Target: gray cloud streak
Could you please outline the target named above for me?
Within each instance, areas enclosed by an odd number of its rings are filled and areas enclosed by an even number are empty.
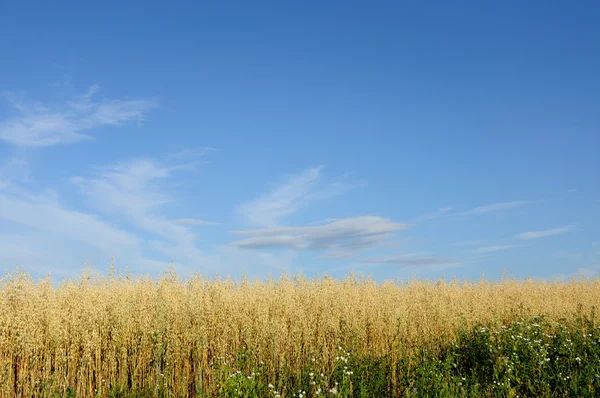
[[[338,256],[341,251],[356,252],[375,247],[397,231],[407,228],[407,224],[399,224],[378,216],[363,216],[332,221],[325,224],[316,226],[282,227],[277,227],[262,229],[234,231],[237,235],[246,236],[247,238],[230,243],[231,246],[250,249],[271,248],[288,248],[299,250],[325,251],[334,256]]]
[[[456,264],[460,262],[459,260],[451,258],[439,257],[417,257],[399,256],[397,257],[385,258],[381,259],[371,258],[363,259],[359,262],[369,264],[390,264],[397,265],[403,267],[426,266],[441,265],[445,265]]]

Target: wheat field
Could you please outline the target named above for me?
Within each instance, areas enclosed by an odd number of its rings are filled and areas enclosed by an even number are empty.
[[[325,277],[315,279],[283,276],[265,281],[210,279],[197,276],[182,280],[171,270],[156,279],[119,274],[113,268],[107,277],[87,271],[80,277],[56,284],[49,278],[37,280],[22,272],[7,274],[0,281],[0,393],[1,397],[65,395],[66,390],[78,397],[106,396],[116,387],[134,391],[150,391],[150,397],[168,390],[163,396],[218,396],[227,377],[224,364],[237,360],[237,371],[248,374],[259,365],[262,378],[281,396],[293,396],[285,387],[284,374],[299,375],[309,366],[324,374],[332,370],[342,351],[357,357],[388,355],[396,362],[407,358],[417,349],[440,346],[453,340],[459,330],[480,325],[496,326],[525,316],[542,315],[551,322],[575,322],[574,312],[588,312],[600,306],[600,280],[573,280],[569,282],[520,281],[506,278],[500,282],[420,281],[378,283],[371,279],[359,279],[352,275],[342,280]]]

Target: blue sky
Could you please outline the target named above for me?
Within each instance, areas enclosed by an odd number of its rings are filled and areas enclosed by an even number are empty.
[[[600,4],[591,1],[469,2],[220,2],[171,5],[163,2],[104,2],[95,4],[34,2],[2,4],[0,17],[0,267],[9,270],[21,265],[31,272],[63,276],[78,275],[86,261],[103,270],[111,259],[135,272],[159,273],[174,261],[179,272],[259,277],[282,272],[344,276],[351,270],[380,280],[398,278],[500,278],[505,271],[509,276],[543,278],[593,276],[600,272],[600,78]]]

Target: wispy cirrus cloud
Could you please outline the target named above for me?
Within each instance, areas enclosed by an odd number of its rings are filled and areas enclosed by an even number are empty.
[[[525,232],[516,235],[517,238],[525,240],[535,239],[552,236],[568,232],[574,230],[574,225],[565,225],[567,226],[558,227],[545,230]]]
[[[31,178],[30,174],[29,161],[26,157],[14,155],[11,155],[3,161],[0,161],[0,191],[8,189],[10,187],[14,187],[15,184],[21,184],[30,182]]]
[[[522,247],[522,245],[516,244],[513,244],[509,245],[498,245],[482,247],[472,250],[471,252],[475,254],[482,254],[495,252],[520,247]]]
[[[99,86],[94,84],[83,94],[60,104],[43,104],[30,101],[24,98],[9,94],[4,95],[9,101],[17,112],[15,116],[0,123],[0,140],[4,141],[17,147],[44,147],[81,141],[91,139],[85,132],[101,126],[118,126],[127,122],[140,122],[144,120],[146,112],[158,105],[155,101],[146,99],[96,99]]]
[[[323,221],[302,226],[280,226],[281,221],[312,203],[341,195],[350,189],[364,184],[354,184],[346,182],[345,178],[326,181],[323,176],[323,166],[310,168],[286,177],[284,181],[256,199],[244,203],[237,207],[237,212],[253,224],[264,228],[233,231],[234,234],[247,237],[230,243],[230,247],[249,249],[263,249],[284,248],[296,251],[300,250],[323,251],[325,258],[349,258],[362,251],[374,248],[382,244],[395,231],[406,228],[405,224],[399,224],[378,216],[366,216],[350,218],[327,219]]]
[[[0,140],[10,144],[13,152],[0,166],[0,221],[13,223],[17,232],[5,236],[20,246],[10,251],[3,250],[0,254],[0,261],[7,264],[15,262],[23,247],[27,247],[32,255],[22,256],[24,261],[31,261],[40,264],[53,248],[57,253],[51,253],[53,265],[65,271],[76,265],[67,260],[60,263],[59,258],[72,259],[82,256],[78,264],[82,264],[88,254],[117,257],[139,266],[155,265],[159,263],[144,256],[143,239],[137,234],[123,227],[120,223],[110,222],[96,213],[73,208],[65,204],[57,192],[51,191],[32,192],[26,183],[30,180],[29,159],[33,153],[27,149],[47,147],[59,144],[72,143],[91,138],[88,134],[96,128],[104,126],[118,126],[127,122],[142,121],[147,111],[156,106],[156,102],[149,100],[113,99],[97,98],[99,87],[95,85],[83,94],[58,103],[40,103],[31,101],[23,95],[4,93],[4,98],[8,100],[16,114],[0,121]],[[60,254],[56,247],[68,248],[69,254]],[[47,243],[53,241],[50,250]]]
[[[46,195],[13,195],[0,192],[0,218],[38,230],[64,237],[71,240],[82,242],[99,249],[107,255],[117,255],[139,250],[140,241],[137,236],[117,226],[103,221],[94,215],[68,209],[60,205],[54,194]]]
[[[432,213],[426,214],[415,218],[410,221],[412,223],[418,223],[435,219],[462,216],[472,216],[498,212],[512,209],[535,203],[541,202],[541,200],[520,200],[516,201],[500,202],[480,206],[461,212],[450,212],[453,208],[449,206],[445,206]]]
[[[414,218],[409,221],[411,223],[418,223],[435,219],[447,216],[451,214],[452,207],[448,206],[440,207],[437,211],[417,217]]]
[[[233,231],[238,235],[247,237],[229,244],[234,247],[253,249],[276,248],[285,248],[297,250],[323,251],[335,257],[344,252],[354,254],[375,247],[394,233],[409,226],[405,224],[396,223],[378,216],[363,216],[359,217],[342,219],[328,222],[322,225],[277,227],[261,229]]]
[[[217,246],[207,253],[197,248],[193,241],[185,240],[196,236],[185,232],[172,239],[167,239],[161,236],[152,241],[144,234],[133,231],[125,225],[108,222],[105,217],[97,213],[72,210],[61,203],[61,199],[53,192],[36,195],[10,195],[0,190],[0,225],[7,221],[29,229],[18,229],[19,233],[0,233],[0,267],[10,267],[24,265],[28,270],[44,272],[51,271],[54,276],[78,273],[85,260],[91,256],[103,265],[114,255],[119,265],[131,267],[137,272],[142,270],[150,272],[166,268],[172,259],[180,271],[201,271],[205,273],[217,271],[222,275],[240,275],[242,269],[250,269],[254,272],[264,272],[276,269],[289,271],[295,254],[290,251],[274,255],[270,253],[250,252],[233,247]],[[159,222],[150,221],[146,227],[165,226],[160,222],[166,221],[158,216]],[[124,224],[129,224],[123,217]]]
[[[247,220],[256,225],[270,227],[278,225],[280,220],[298,211],[302,208],[316,201],[328,199],[346,192],[346,191],[358,184],[350,184],[341,180],[335,181],[323,181],[323,165],[307,169],[299,173],[287,176],[285,181],[268,192],[253,200],[238,206],[237,211]]]
[[[540,200],[519,200],[517,201],[501,202],[480,206],[471,209],[463,212],[455,213],[455,215],[466,216],[483,214],[496,212],[515,208],[520,207],[531,204],[540,202]]]
[[[164,215],[163,208],[176,200],[169,192],[168,187],[164,185],[173,175],[176,171],[190,169],[189,162],[184,163],[164,164],[155,160],[146,158],[137,158],[98,168],[92,177],[75,177],[71,180],[87,198],[91,206],[98,211],[108,215],[114,214],[135,227],[160,239],[153,242],[153,247],[168,256],[184,257],[189,260],[203,257],[203,253],[196,247],[195,243],[197,236],[189,227],[196,225],[215,225],[215,223],[191,218],[172,219]]]

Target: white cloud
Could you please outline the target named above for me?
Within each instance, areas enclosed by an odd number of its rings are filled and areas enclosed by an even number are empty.
[[[59,205],[52,195],[33,197],[10,195],[0,192],[0,218],[23,225],[55,235],[59,235],[69,239],[85,243],[99,249],[103,252],[112,255],[119,255],[139,248],[139,241],[138,237],[111,224],[107,223],[92,215],[66,209]]]
[[[285,182],[274,188],[269,192],[254,200],[245,203],[239,206],[237,211],[253,224],[266,227],[273,227],[279,224],[280,220],[294,213],[313,202],[330,198],[342,194],[352,186],[340,181],[330,182],[322,182],[322,174],[323,166],[306,169],[300,173],[288,176]]]
[[[540,231],[536,231],[524,232],[517,235],[517,238],[525,240],[528,239],[535,239],[552,236],[560,234],[574,230],[574,225],[566,225],[568,226],[559,227]]]
[[[90,178],[78,177],[73,178],[72,182],[77,185],[94,208],[107,214],[115,214],[136,227],[161,239],[153,241],[153,247],[166,255],[181,259],[187,262],[200,261],[204,254],[194,245],[198,236],[189,229],[190,225],[214,225],[208,222],[190,218],[171,219],[164,215],[163,206],[172,203],[176,200],[169,194],[164,182],[173,176],[174,171],[182,169],[180,164],[165,165],[150,159],[133,159],[99,169],[95,176]]]
[[[49,273],[54,278],[58,278],[78,276],[88,260],[94,265],[104,269],[112,257],[116,258],[118,266],[129,266],[135,273],[143,268],[148,272],[157,268],[151,265],[148,260],[143,257],[137,247],[132,247],[125,250],[118,248],[108,251],[105,246],[92,245],[81,240],[59,234],[54,231],[31,229],[24,230],[20,225],[13,229],[20,232],[0,234],[0,269],[10,270],[21,267],[28,272],[42,276]],[[164,268],[168,265],[164,261],[160,268]]]
[[[127,99],[121,100],[109,99],[93,100],[100,87],[96,85],[92,85],[86,93],[56,106],[38,104],[14,98],[10,95],[6,96],[18,112],[18,115],[0,123],[0,139],[18,147],[43,147],[61,144],[72,143],[92,138],[83,132],[102,126],[118,126],[126,122],[135,121],[139,122],[143,121],[147,111],[157,106],[154,101],[143,99]]]
[[[319,226],[276,227],[263,229],[234,231],[238,235],[247,236],[247,238],[233,242],[229,245],[236,247],[256,249],[261,248],[285,248],[299,250],[324,251],[333,257],[339,257],[341,252],[355,253],[375,247],[397,231],[407,228],[407,224],[399,224],[378,216],[364,216],[353,218],[349,218],[332,221]]]
[[[469,215],[476,215],[494,212],[511,209],[538,202],[541,202],[538,200],[518,200],[520,201],[503,202],[495,203],[487,205],[479,206],[464,212],[456,213],[456,215],[468,216]]]
[[[149,159],[134,159],[98,169],[92,177],[76,177],[72,180],[86,196],[94,209],[104,215],[115,215],[120,224],[114,225],[102,219],[99,215],[73,210],[62,205],[59,196],[53,192],[33,195],[25,192],[22,186],[10,191],[0,188],[0,225],[15,225],[17,232],[8,234],[3,230],[0,236],[0,266],[12,267],[23,264],[27,270],[38,272],[52,271],[53,275],[74,275],[78,273],[87,257],[92,260],[92,264],[104,267],[112,256],[116,257],[118,267],[128,266],[135,271],[155,272],[168,266],[172,258],[180,273],[200,271],[206,274],[215,272],[239,277],[244,270],[265,276],[272,270],[290,270],[296,254],[292,251],[273,253],[253,252],[223,245],[217,246],[208,253],[195,246],[196,236],[188,227],[210,222],[191,218],[171,219],[165,215],[163,207],[174,202],[169,183],[177,171],[190,168],[181,164],[168,165]],[[192,154],[170,158],[185,161],[203,151]],[[138,234],[123,228],[135,226],[143,231]]]
[[[239,206],[238,211],[254,224],[265,226],[276,226],[280,218],[290,215],[314,199],[313,193],[321,174],[322,167],[315,167],[298,174],[289,177],[288,181],[277,187],[270,192],[255,200],[243,204]]]
[[[44,247],[45,250],[40,250],[40,246],[47,246],[49,239],[34,239],[28,235],[9,233],[0,234],[0,267],[12,268],[22,266],[30,267],[36,269],[40,269],[45,265],[56,262],[56,253],[52,250],[48,250],[48,247]]]
[[[481,254],[495,252],[503,250],[505,250],[513,248],[521,247],[523,245],[518,245],[512,244],[514,245],[500,245],[483,247],[472,250],[471,252],[475,254]]]

